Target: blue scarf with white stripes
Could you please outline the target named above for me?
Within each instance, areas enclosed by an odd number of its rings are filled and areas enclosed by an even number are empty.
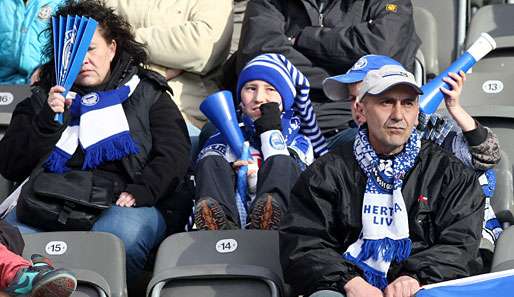
[[[119,160],[129,155],[138,153],[138,148],[130,133],[128,122],[121,104],[128,99],[138,85],[140,80],[135,74],[126,84],[114,90],[90,93],[82,96],[76,95],[70,107],[71,119],[52,152],[43,166],[50,172],[63,173],[70,169],[65,165],[80,145],[84,151],[84,161],[82,169],[93,169],[107,161]]]
[[[401,190],[404,178],[414,165],[421,146],[420,137],[414,129],[407,143],[402,151],[390,159],[381,159],[375,152],[368,139],[368,129],[364,126],[360,127],[354,143],[354,155],[360,167],[367,176],[367,181],[364,195],[362,211],[362,230],[358,240],[350,246],[343,255],[344,258],[354,263],[363,270],[367,282],[378,288],[383,289],[387,286],[387,274],[391,261],[400,262],[408,258],[411,251],[411,241],[409,237],[408,215]]]

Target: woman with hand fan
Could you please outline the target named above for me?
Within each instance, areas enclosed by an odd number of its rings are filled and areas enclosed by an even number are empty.
[[[74,94],[74,100],[65,100],[66,87],[56,85],[54,46],[58,42],[49,42],[44,53],[51,60],[41,68],[41,79],[34,88],[32,96],[21,102],[15,109],[9,130],[0,143],[0,151],[4,159],[0,166],[0,173],[11,180],[21,181],[30,175],[29,183],[39,177],[33,173],[43,171],[57,180],[70,175],[83,176],[83,172],[90,172],[92,177],[91,197],[104,192],[112,202],[112,206],[102,211],[90,230],[113,233],[124,241],[127,257],[127,276],[129,281],[133,281],[144,267],[149,253],[164,239],[166,232],[166,221],[161,211],[164,205],[170,205],[171,195],[185,176],[190,160],[190,144],[184,120],[170,96],[171,91],[163,77],[142,67],[147,62],[147,54],[142,44],[135,41],[130,25],[99,0],[69,1],[56,12],[55,18],[70,16],[92,18],[98,23],[82,64],[68,94]],[[48,222],[23,207],[24,198],[22,194],[15,213],[10,213],[7,220],[20,227],[21,231],[68,230],[66,205],[56,221]],[[63,124],[56,123],[53,119],[56,113],[64,113]]]

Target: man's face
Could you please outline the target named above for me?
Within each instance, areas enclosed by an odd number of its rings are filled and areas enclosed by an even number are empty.
[[[418,122],[419,105],[418,104],[418,95],[412,88],[406,85],[397,85],[379,95],[373,95],[367,94],[357,105],[358,112],[362,115],[364,121],[368,124],[369,136],[369,141],[377,153],[387,155],[395,154],[401,151],[410,136],[413,128]]]

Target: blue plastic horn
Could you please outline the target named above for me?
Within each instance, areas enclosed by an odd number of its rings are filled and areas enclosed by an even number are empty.
[[[420,97],[420,109],[424,114],[429,115],[435,112],[445,96],[440,90],[441,86],[447,89],[452,89],[449,85],[443,81],[443,78],[447,77],[449,72],[457,73],[460,71],[466,72],[488,53],[496,48],[496,44],[493,38],[488,33],[481,33],[481,36],[471,45],[469,49],[465,52],[444,71],[431,81],[421,87],[423,93]]]
[[[244,137],[239,126],[235,111],[232,94],[228,91],[220,91],[207,96],[200,106],[200,109],[212,123],[216,126],[228,143],[230,147],[238,157],[241,157],[243,150]]]

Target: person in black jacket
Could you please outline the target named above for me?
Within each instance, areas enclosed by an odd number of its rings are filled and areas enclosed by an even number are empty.
[[[315,296],[413,296],[422,285],[468,276],[480,270],[480,265],[477,261],[484,210],[484,201],[476,174],[459,160],[433,143],[421,139],[415,128],[419,112],[418,95],[421,91],[410,73],[398,65],[387,65],[367,73],[357,99],[357,112],[365,122],[358,131],[355,142],[345,143],[313,163],[300,177],[292,191],[288,214],[284,219],[280,234],[281,256],[286,281],[300,294]]]
[[[381,0],[377,1],[335,0],[255,0],[249,2],[246,11],[238,50],[232,57],[225,69],[226,86],[235,90],[237,75],[250,59],[262,53],[281,53],[306,75],[311,85],[311,97],[321,130],[330,144],[330,137],[347,128],[351,119],[350,102],[332,101],[323,93],[322,83],[325,78],[347,71],[362,56],[368,54],[381,54],[394,58],[411,70],[414,66],[414,58],[420,42],[415,32],[411,0]]]
[[[169,94],[170,90],[165,80],[161,76],[142,67],[148,57],[143,45],[135,41],[130,25],[99,1],[88,1],[70,1],[56,12],[57,16],[75,15],[91,17],[98,21],[98,25],[79,73],[71,90],[77,94],[71,102],[63,97],[64,88],[55,84],[53,49],[51,41],[47,46],[45,53],[49,61],[41,68],[41,78],[30,97],[16,105],[9,128],[0,143],[0,152],[3,157],[0,167],[0,173],[10,180],[21,181],[43,166],[46,172],[62,174],[71,170],[78,172],[89,171],[93,173],[93,182],[98,179],[110,181],[100,184],[95,183],[93,191],[111,193],[113,204],[109,209],[103,211],[91,230],[113,233],[124,242],[127,258],[127,275],[129,282],[139,276],[152,249],[158,246],[166,234],[166,221],[157,207],[174,198],[170,195],[183,180],[190,163],[190,144],[184,120]],[[20,227],[20,231],[63,230],[66,226],[56,222],[49,224],[38,220],[25,211],[23,216],[18,202],[17,210],[8,215],[7,220]],[[64,124],[54,123],[54,114],[64,112]]]

